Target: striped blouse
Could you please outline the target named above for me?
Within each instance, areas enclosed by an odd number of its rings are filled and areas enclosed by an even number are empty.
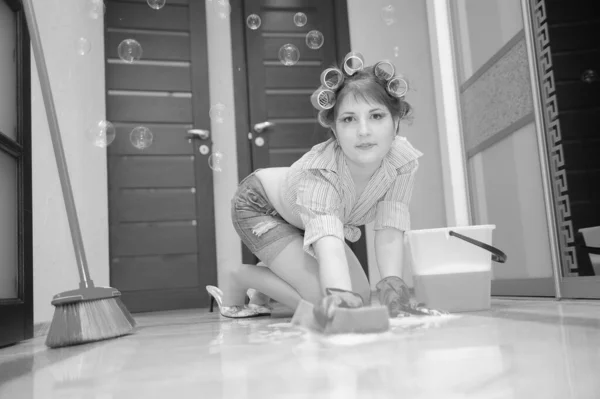
[[[283,188],[284,198],[295,214],[300,216],[305,228],[304,243],[304,251],[315,257],[313,243],[323,237],[329,235],[355,242],[360,238],[361,233],[358,227],[375,220],[375,230],[391,227],[404,231],[410,229],[409,203],[412,193],[415,175],[418,168],[418,158],[424,154],[417,150],[403,137],[396,137],[389,152],[368,183],[362,194],[357,199],[353,181],[342,150],[336,140],[331,139],[314,147],[291,166],[288,176]]]

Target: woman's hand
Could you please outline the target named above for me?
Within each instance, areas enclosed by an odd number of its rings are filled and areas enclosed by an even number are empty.
[[[438,316],[450,314],[445,311],[428,308],[425,304],[421,303],[416,303],[412,302],[405,306],[399,306],[399,313],[394,317],[405,317],[413,315],[423,316],[421,315]]]
[[[362,297],[354,292],[332,288],[326,288],[327,295],[313,308],[313,313],[318,324],[324,329],[334,316],[337,308],[359,308],[363,306],[363,301]]]
[[[448,314],[447,312],[439,310],[427,308],[425,304],[421,303],[416,303],[411,297],[409,288],[401,278],[392,276],[383,279],[377,284],[378,296],[380,303],[388,308],[390,317],[404,317],[414,315],[420,315],[418,316],[429,315],[436,316]]]

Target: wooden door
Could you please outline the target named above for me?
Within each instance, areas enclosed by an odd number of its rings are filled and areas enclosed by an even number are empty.
[[[106,59],[107,119],[115,124],[118,136],[108,148],[111,284],[121,290],[125,304],[132,312],[202,307],[208,306],[209,299],[204,286],[217,282],[212,170],[208,166],[208,154],[199,149],[211,149],[211,139],[188,138],[190,129],[210,129],[205,5],[203,1],[189,0],[169,0],[164,8],[157,10],[150,8],[145,0],[107,1],[105,44]],[[119,59],[117,51],[120,41],[131,38],[140,42],[143,52],[140,61],[128,65]],[[155,136],[152,145],[143,151],[135,148],[130,141],[129,132],[138,125],[149,127]]]
[[[306,152],[314,145],[327,139],[327,131],[316,122],[317,113],[309,101],[310,96],[319,84],[320,73],[327,67],[333,65],[344,54],[338,54],[333,1],[309,0],[262,0],[258,1],[244,1],[244,15],[257,14],[263,20],[259,29],[253,30],[246,28],[246,45],[248,80],[250,126],[254,136],[251,148],[253,169],[268,167],[289,166]],[[291,66],[284,66],[279,59],[279,49],[286,44],[292,44],[298,48],[300,56],[298,63]],[[313,30],[318,30],[323,34],[324,40],[322,47],[315,50],[309,48],[305,42],[306,33]],[[255,124],[270,121],[274,126],[265,130],[260,134],[253,130]],[[303,12],[307,17],[305,26],[295,26],[294,15],[299,12]],[[265,141],[261,146],[261,139]]]
[[[30,75],[30,47],[25,18],[20,1],[12,0],[0,0],[0,347],[33,337],[33,280],[31,148]]]
[[[247,82],[247,102],[240,101],[236,96],[236,111],[238,119],[238,141],[245,142],[246,146],[238,144],[240,179],[257,168],[289,166],[315,145],[328,139],[327,130],[317,123],[317,112],[310,103],[310,96],[318,86],[321,72],[327,67],[338,64],[350,49],[346,2],[330,0],[248,0],[233,5],[232,24],[232,37],[234,48],[245,46],[245,56],[242,60],[234,51],[234,64],[239,70],[246,69],[246,82],[236,74],[236,88]],[[298,63],[290,66],[283,65],[279,58],[279,49],[287,43],[297,47],[300,55]],[[306,43],[306,34],[314,30],[321,32],[324,38],[323,45],[317,49],[310,49]],[[351,246],[366,270],[367,260],[363,229],[363,238]],[[246,19],[251,13],[261,17],[261,25],[255,31],[247,26]],[[293,18],[296,13],[305,13],[306,24],[298,27]],[[254,126],[267,121],[273,125],[259,133]],[[255,260],[244,246],[244,263]]]

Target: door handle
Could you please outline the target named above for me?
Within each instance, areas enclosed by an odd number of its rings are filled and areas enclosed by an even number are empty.
[[[271,122],[267,121],[259,123],[258,123],[254,125],[254,131],[259,134],[264,132],[264,131],[269,129],[275,126],[275,124]]]
[[[198,138],[202,140],[206,140],[210,137],[210,133],[209,130],[201,129],[189,129],[188,131],[187,129],[188,138]]]

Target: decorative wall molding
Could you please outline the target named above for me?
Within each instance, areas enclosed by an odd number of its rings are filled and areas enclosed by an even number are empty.
[[[545,0],[530,0],[533,27],[535,34],[535,47],[537,59],[538,77],[538,85],[540,92],[545,130],[546,146],[550,177],[552,183],[554,204],[561,261],[564,276],[576,276],[578,267],[575,249],[575,235],[571,218],[570,204],[560,125],[558,117],[558,102],[556,94],[547,17]]]
[[[488,70],[497,63],[510,51],[514,48],[516,44],[523,40],[525,36],[524,30],[522,29],[505,44],[486,62],[476,71],[461,85],[460,90],[461,93],[465,91],[475,82]]]
[[[477,80],[472,80],[461,95],[461,102],[464,148],[468,156],[474,156],[476,149],[480,151],[486,147],[485,143],[494,143],[505,137],[507,132],[514,132],[522,120],[533,113],[533,97],[526,44],[524,34],[518,34],[519,40],[511,41],[512,47],[506,49],[502,55],[481,74]],[[502,137],[494,138],[499,133]]]

